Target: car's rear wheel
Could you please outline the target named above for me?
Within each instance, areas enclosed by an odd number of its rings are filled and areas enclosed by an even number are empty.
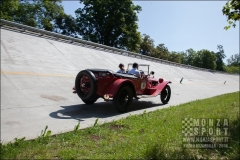
[[[171,89],[169,85],[164,86],[166,87],[161,91],[161,93],[160,97],[163,104],[167,104],[169,102],[171,95]]]
[[[133,92],[130,86],[126,85],[125,85],[123,86],[122,86],[114,97],[113,100],[113,104],[119,112],[127,112],[129,109],[132,103],[133,97]]]
[[[94,101],[93,104],[96,100],[95,99],[96,95],[97,97],[96,93],[97,87],[96,83],[96,79],[94,75],[91,71],[87,70],[82,70],[84,71],[80,71],[76,77],[75,81],[75,85],[78,96],[86,103],[86,102],[88,103]]]

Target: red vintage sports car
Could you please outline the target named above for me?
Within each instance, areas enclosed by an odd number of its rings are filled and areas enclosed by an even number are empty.
[[[149,74],[149,65],[143,64],[139,64],[139,70],[141,74],[139,78],[134,75],[117,73],[109,70],[103,69],[87,69],[80,71],[76,77],[75,81],[75,85],[73,88],[73,93],[77,93],[77,95],[81,98],[84,103],[89,104],[93,104],[98,98],[102,98],[106,101],[113,101],[113,104],[119,112],[127,112],[131,105],[133,98],[138,99],[144,97],[154,97],[160,94],[160,98],[163,104],[166,104],[170,100],[171,92],[170,86],[168,85],[172,81],[165,81],[161,78],[157,79],[154,78],[154,73],[152,70]],[[133,64],[128,64],[128,69],[129,67]]]

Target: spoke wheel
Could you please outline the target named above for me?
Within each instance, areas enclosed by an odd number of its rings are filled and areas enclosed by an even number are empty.
[[[79,72],[75,80],[75,85],[78,96],[85,102],[89,101],[93,101],[97,96],[96,93],[97,87],[96,83],[96,79],[94,75],[91,71],[85,70]],[[96,100],[93,102],[94,103]]]
[[[161,100],[163,104],[167,104],[169,102],[171,95],[171,89],[169,85],[165,85],[167,86],[162,90],[160,97]]]
[[[81,100],[86,104],[92,104],[97,101],[97,99],[100,97],[96,95],[96,96],[91,99],[87,100]]]
[[[113,104],[117,109],[120,112],[127,112],[129,109],[132,103],[133,97],[133,92],[130,86],[123,86],[119,89],[118,93],[114,96],[113,100]]]

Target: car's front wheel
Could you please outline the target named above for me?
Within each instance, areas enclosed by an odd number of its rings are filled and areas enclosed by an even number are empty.
[[[160,98],[163,104],[167,104],[169,102],[171,95],[171,89],[169,85],[166,85],[164,89],[163,89],[161,93]]]
[[[122,86],[114,97],[113,100],[113,104],[117,109],[120,112],[127,112],[129,109],[132,103],[133,97],[133,92],[130,86],[126,85]]]
[[[92,98],[87,100],[81,100],[86,104],[92,104],[96,102],[99,97],[98,95],[94,95],[96,96]]]

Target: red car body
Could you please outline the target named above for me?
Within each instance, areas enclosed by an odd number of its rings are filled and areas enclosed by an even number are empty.
[[[114,107],[115,105],[118,111],[122,112],[126,112],[130,107],[132,102],[133,97],[138,100],[140,96],[145,95],[154,97],[160,95],[161,102],[165,104],[169,101],[171,94],[171,90],[168,84],[172,81],[165,81],[161,78],[157,79],[153,78],[154,72],[149,73],[149,65],[143,65],[148,67],[147,73],[141,72],[142,73],[140,77],[137,77],[133,75],[128,74],[116,73],[112,71],[103,69],[88,69],[80,71],[76,77],[75,81],[75,85],[73,88],[74,92],[72,93],[77,93],[80,98],[87,104],[93,104],[98,98],[102,98],[106,101],[113,100]]]

